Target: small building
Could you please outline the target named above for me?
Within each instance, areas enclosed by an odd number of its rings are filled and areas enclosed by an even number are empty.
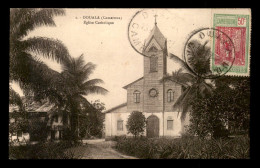
[[[148,137],[159,137],[164,136],[175,137],[181,136],[181,134],[185,132],[185,125],[189,125],[189,113],[183,121],[180,118],[182,112],[173,111],[173,106],[184,90],[182,85],[173,81],[162,82],[161,80],[167,73],[167,57],[168,53],[167,48],[167,40],[159,29],[156,23],[150,33],[149,37],[146,39],[143,52],[147,57],[143,57],[144,61],[144,76],[125,86],[123,88],[127,90],[127,102],[105,111],[105,135],[107,138],[115,136],[126,135],[132,136],[131,134],[127,134],[127,130],[126,126],[128,118],[131,112],[136,111],[142,112],[145,116],[147,120],[147,124],[145,134]]]
[[[59,109],[53,104],[48,101],[43,101],[42,103],[33,101],[33,100],[23,98],[23,103],[25,106],[25,110],[27,113],[27,115],[29,122],[30,127],[39,126],[38,130],[33,131],[35,130],[29,128],[29,132],[20,132],[14,133],[12,136],[10,133],[10,139],[13,140],[19,140],[19,142],[28,141],[37,141],[41,140],[39,135],[43,134],[47,134],[47,140],[60,140],[62,137],[62,133],[65,127],[70,125],[69,124],[69,116],[67,115],[63,115],[66,113],[63,113],[62,109]],[[15,120],[12,116],[13,112],[16,111],[18,112],[19,110],[18,106],[9,105],[10,124],[11,123],[15,122]],[[45,127],[47,131],[48,132],[41,132],[41,128],[39,127]]]

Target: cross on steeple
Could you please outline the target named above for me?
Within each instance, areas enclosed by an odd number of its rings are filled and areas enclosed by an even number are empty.
[[[155,25],[157,25],[156,18],[158,15],[155,14],[154,16],[155,18]]]

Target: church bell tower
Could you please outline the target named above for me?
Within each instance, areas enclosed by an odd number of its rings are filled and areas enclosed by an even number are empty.
[[[157,74],[159,78],[164,76],[167,72],[167,61],[167,40],[164,36],[159,29],[157,25],[156,19],[157,15],[155,15],[155,22],[154,26],[145,42],[143,52],[143,54],[147,56],[145,57],[144,58],[144,76],[146,76],[152,73],[153,74]]]
[[[145,42],[144,49],[143,48],[144,60],[144,81],[143,85],[144,101],[143,111],[145,112],[152,113],[159,113],[164,111],[164,85],[165,84],[160,81],[164,76],[167,72],[166,73],[167,67],[166,68],[167,62],[166,63],[167,56],[167,40],[161,32],[158,27],[156,20],[156,14],[155,16],[155,22],[154,26]]]

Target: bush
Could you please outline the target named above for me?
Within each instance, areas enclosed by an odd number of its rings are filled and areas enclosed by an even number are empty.
[[[143,133],[145,129],[146,119],[144,115],[140,112],[136,111],[133,111],[130,115],[128,119],[127,123],[126,127],[127,125],[128,133],[129,133],[133,134],[135,137],[138,136]]]
[[[215,138],[226,137],[229,135],[234,134],[242,133],[243,132],[248,134],[249,130],[250,116],[250,85],[249,78],[243,79],[237,78],[235,83],[227,82],[223,82],[222,87],[218,86],[216,90],[214,90],[211,96],[203,98],[198,97],[197,99],[192,102],[192,109],[189,128],[190,133],[198,136],[203,138],[209,135]],[[219,80],[225,80],[220,78],[216,82]],[[228,86],[231,84],[232,88]]]
[[[58,143],[52,142],[43,143],[43,142],[36,144],[32,145],[18,146],[9,146],[9,158],[12,159],[77,159],[81,157],[79,156],[77,156],[75,152],[76,151],[66,150],[68,149],[75,146],[79,146],[77,145],[72,146],[71,142],[65,141],[63,141]]]
[[[140,158],[145,159],[249,159],[249,138],[245,136],[233,138],[234,139],[208,139],[210,140],[193,137],[186,136],[181,138],[175,139],[171,139],[161,138],[157,139],[137,138],[118,138],[117,141],[116,149],[126,154]]]

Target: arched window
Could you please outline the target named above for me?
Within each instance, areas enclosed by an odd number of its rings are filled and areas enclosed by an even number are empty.
[[[135,91],[134,91],[133,95],[134,93],[134,101],[135,103],[139,103],[140,101],[140,96],[141,92],[137,90]]]
[[[174,98],[174,91],[173,93],[172,89],[169,89],[167,92],[167,100],[168,102],[172,102]]]
[[[157,72],[158,61],[158,57],[153,55],[150,57],[150,72]]]

